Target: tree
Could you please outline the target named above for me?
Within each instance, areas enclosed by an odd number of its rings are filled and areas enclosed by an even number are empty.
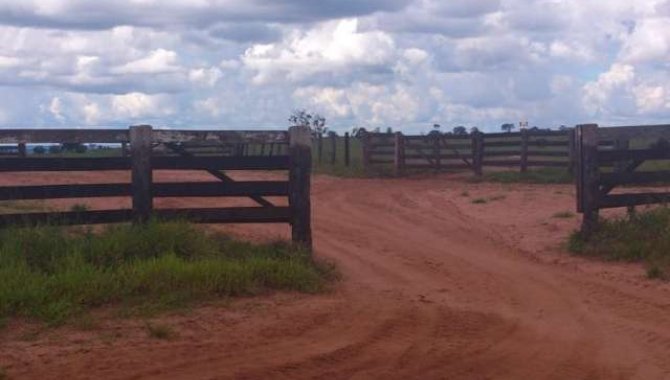
[[[470,128],[470,134],[474,134],[479,132],[479,131],[478,127],[474,126]]]
[[[512,123],[506,123],[501,125],[501,130],[506,132],[510,134],[515,127],[516,126]]]
[[[63,151],[69,152],[84,153],[87,151],[87,146],[81,143],[62,143],[61,146],[60,150]]]
[[[465,126],[457,126],[452,129],[454,135],[463,135],[467,134],[467,130]]]
[[[393,134],[393,130],[392,127],[387,127],[386,132],[388,134]]]
[[[312,134],[316,136],[323,135],[327,132],[327,128],[325,126],[326,122],[326,118],[316,113],[312,114],[303,109],[293,111],[288,120],[292,126],[305,126],[311,128]]]
[[[33,149],[33,153],[41,155],[46,153],[46,148],[43,146],[35,146]]]
[[[49,154],[56,154],[61,153],[61,147],[57,145],[50,145],[48,149]]]

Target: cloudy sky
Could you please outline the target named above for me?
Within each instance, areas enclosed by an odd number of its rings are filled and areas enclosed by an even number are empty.
[[[463,124],[493,131],[502,123],[524,121],[543,127],[589,122],[609,124],[670,122],[670,0],[192,0],[0,0],[0,127],[123,126],[139,122],[172,127],[283,128],[292,109],[304,108],[324,114],[330,127],[342,131],[354,126],[391,127],[411,132],[428,129],[435,122],[447,127]]]

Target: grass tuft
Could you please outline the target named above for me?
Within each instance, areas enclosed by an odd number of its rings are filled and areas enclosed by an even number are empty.
[[[144,226],[130,225],[112,226],[96,234],[89,229],[66,229],[48,226],[29,228],[11,228],[0,231],[0,306],[0,318],[17,317],[37,318],[51,324],[60,324],[92,308],[107,304],[119,304],[151,310],[162,310],[185,305],[212,297],[245,296],[280,289],[308,292],[317,292],[324,288],[328,279],[335,276],[333,268],[313,262],[309,253],[302,249],[283,242],[260,245],[237,241],[223,234],[210,234],[186,222],[161,222],[153,221]]]
[[[177,333],[175,332],[173,328],[167,325],[159,324],[154,324],[147,321],[145,327],[149,337],[157,339],[165,340],[169,340],[173,339],[177,337]]]
[[[554,218],[563,219],[567,219],[572,218],[576,215],[572,212],[568,211],[561,211],[563,212],[558,212],[554,213],[552,217]]]
[[[647,275],[651,278],[667,278],[670,273],[670,209],[664,207],[611,220],[601,220],[597,229],[587,241],[579,232],[573,232],[568,241],[568,249],[575,253],[588,256],[600,257],[611,260],[635,262],[639,261],[645,262],[648,268]]]
[[[471,203],[476,204],[485,204],[489,201],[487,199],[483,198],[476,198],[471,201]]]

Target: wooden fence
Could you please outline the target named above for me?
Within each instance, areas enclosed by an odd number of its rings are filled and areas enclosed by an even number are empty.
[[[186,219],[201,223],[291,223],[293,241],[311,247],[310,206],[311,146],[310,130],[304,127],[293,127],[286,131],[215,131],[157,130],[143,124],[124,130],[42,129],[0,130],[0,144],[100,143],[114,143],[129,147],[121,157],[54,157],[48,156],[0,157],[0,172],[11,172],[131,170],[131,183],[18,186],[0,186],[0,200],[14,200],[132,196],[132,209],[32,213],[0,214],[0,226],[49,223],[62,225],[115,223],[128,221],[143,222],[152,217],[163,219]],[[153,199],[160,197],[249,197],[260,207],[153,209]],[[248,144],[287,145],[286,154],[262,155],[227,155],[216,151],[203,153],[197,149],[205,148],[250,145]],[[192,182],[154,183],[153,170],[205,170],[216,179],[210,182]],[[251,170],[288,171],[288,179],[283,181],[234,181],[223,170]],[[288,197],[288,206],[276,206],[265,198],[270,197]]]
[[[406,136],[398,132],[394,134],[382,133],[366,133],[362,135],[363,162],[366,169],[378,165],[392,166],[398,175],[409,169],[452,170],[471,170],[477,175],[482,175],[483,167],[496,167],[517,168],[523,173],[531,167],[557,167],[572,171],[574,164],[573,130],[559,131],[537,131],[525,130],[517,133],[486,133],[476,132],[472,134],[457,135],[449,134],[430,134],[423,136]],[[604,140],[602,144],[612,144]]]
[[[577,126],[575,138],[577,169],[576,175],[577,209],[583,214],[582,233],[586,236],[590,235],[597,226],[599,209],[626,207],[658,203],[667,203],[670,199],[670,192],[639,192],[631,191],[615,194],[611,194],[615,188],[627,185],[640,185],[670,182],[670,166],[667,162],[670,158],[670,125],[636,126],[600,128],[595,124]],[[611,140],[615,142],[613,149],[603,150],[601,142],[604,140]],[[645,162],[650,164],[645,169]]]

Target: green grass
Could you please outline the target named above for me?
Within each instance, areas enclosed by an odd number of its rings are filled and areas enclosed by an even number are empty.
[[[334,269],[313,262],[307,251],[283,242],[259,245],[234,240],[224,235],[210,233],[184,222],[152,222],[145,226],[117,225],[96,233],[83,229],[64,229],[55,227],[13,228],[0,231],[0,319],[13,317],[34,318],[52,324],[59,324],[98,306],[109,304],[160,310],[184,306],[196,301],[220,297],[253,295],[277,289],[305,292],[316,292],[324,289]]]
[[[522,173],[518,171],[509,171],[489,172],[484,174],[483,180],[501,183],[522,183],[545,184],[565,184],[573,182],[573,178],[566,169],[560,168],[539,168]]]
[[[554,218],[563,219],[567,219],[572,218],[576,215],[572,212],[568,211],[564,211],[560,212],[554,213],[552,217]]]
[[[587,241],[579,232],[574,232],[569,238],[568,247],[571,251],[577,254],[604,258],[610,260],[637,262],[644,262],[647,267],[647,275],[651,278],[670,278],[670,209],[663,207],[648,211],[610,220],[601,220],[597,229]]]

